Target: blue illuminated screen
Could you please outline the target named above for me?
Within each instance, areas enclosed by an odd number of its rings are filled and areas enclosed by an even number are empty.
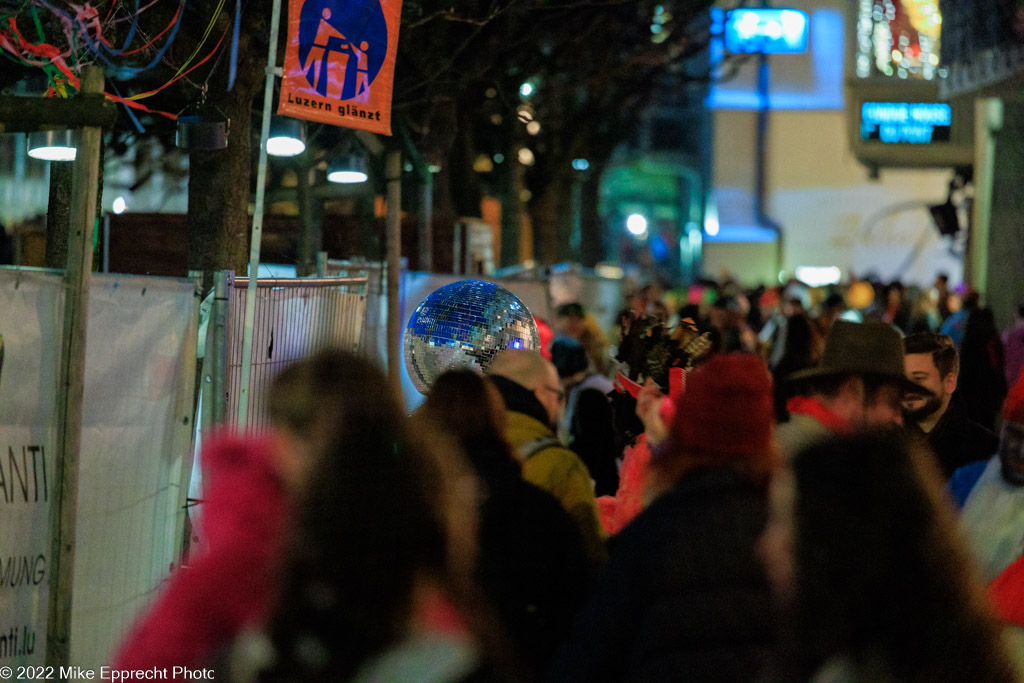
[[[731,53],[760,53],[773,54],[806,52],[808,44],[808,15],[801,11],[789,9],[738,9],[729,13],[724,28],[725,47]]]
[[[860,128],[862,140],[896,144],[926,144],[934,142],[949,142],[951,138],[952,113],[950,104],[940,103],[872,102],[864,102],[861,107],[861,123]]]

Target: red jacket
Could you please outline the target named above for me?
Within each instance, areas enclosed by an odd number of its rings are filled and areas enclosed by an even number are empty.
[[[260,622],[268,615],[273,596],[273,579],[282,539],[287,505],[282,483],[272,466],[270,440],[218,435],[203,448],[205,491],[202,522],[206,545],[187,567],[174,572],[153,605],[133,625],[114,660],[114,669],[141,669],[179,665],[193,668],[207,664],[214,655],[228,646],[243,628]]]
[[[999,617],[1008,622],[1024,628],[1024,557],[1020,557],[1006,568],[989,586],[989,596]]]

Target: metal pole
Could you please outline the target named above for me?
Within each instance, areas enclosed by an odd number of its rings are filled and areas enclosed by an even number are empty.
[[[273,88],[276,69],[276,56],[280,22],[281,0],[274,0],[272,12],[265,84],[255,202],[251,234],[248,284],[246,302],[238,406],[237,425],[240,430],[247,424],[248,408],[256,298],[256,287],[259,266],[266,179],[267,156],[266,141],[268,137],[272,112]]]
[[[385,175],[387,182],[387,210],[386,219],[387,241],[387,348],[388,376],[393,388],[396,392],[400,390],[401,330],[400,303],[399,296],[401,248],[401,226],[400,222],[401,206],[401,185],[402,155],[398,149],[386,152]]]
[[[55,484],[50,514],[51,545],[46,652],[45,662],[58,668],[70,665],[70,643],[76,538],[76,518],[85,372],[88,301],[92,267],[102,130],[98,125],[81,128],[74,165],[66,274],[66,292],[62,336],[61,388],[62,398],[58,406],[58,434],[61,441],[56,460]],[[101,67],[87,66],[81,70],[80,96],[103,95],[104,73]]]
[[[768,215],[767,208],[767,135],[769,123],[770,103],[769,95],[770,73],[768,56],[762,51],[758,59],[759,68],[758,75],[758,103],[755,156],[755,213],[758,224],[773,231],[776,237],[776,271],[781,272],[783,265],[783,237],[781,226]]]
[[[212,401],[211,413],[213,425],[222,425],[227,417],[227,378],[228,372],[227,349],[228,314],[229,297],[228,286],[228,271],[217,271],[214,275],[214,293],[210,321],[213,326],[212,348],[206,349],[206,361],[210,370],[207,376],[211,385]]]
[[[965,269],[964,281],[984,296],[987,289],[989,228],[991,219],[996,150],[996,134],[1003,128],[1003,101],[996,97],[975,100],[975,157],[974,172],[975,194],[964,262]]]

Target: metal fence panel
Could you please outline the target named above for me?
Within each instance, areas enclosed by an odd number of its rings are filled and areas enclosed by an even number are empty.
[[[351,278],[261,279],[257,282],[250,379],[247,432],[262,432],[269,426],[266,404],[266,396],[274,377],[286,366],[323,348],[339,348],[355,353],[362,353],[366,344],[364,336],[366,312],[366,277]],[[227,340],[227,417],[237,415],[243,357],[242,346],[248,279],[233,278],[229,285]]]

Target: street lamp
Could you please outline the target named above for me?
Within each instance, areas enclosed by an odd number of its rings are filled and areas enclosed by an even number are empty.
[[[179,114],[177,122],[176,139],[175,143],[177,148],[191,151],[204,150],[209,151],[227,148],[230,122],[227,116],[216,106],[198,103],[189,106]]]
[[[628,216],[626,222],[627,230],[633,235],[637,237],[643,236],[647,230],[647,221],[645,217],[640,214],[635,213]]]
[[[336,158],[329,164],[327,179],[330,182],[346,184],[362,183],[368,179],[366,157],[358,154],[345,154]]]
[[[269,135],[266,144],[267,154],[272,156],[287,157],[297,156],[305,150],[305,133],[303,124],[300,120],[288,117],[275,116],[271,122]]]
[[[37,159],[51,161],[73,161],[76,157],[76,147],[71,129],[63,130],[47,130],[28,133],[28,156]]]

